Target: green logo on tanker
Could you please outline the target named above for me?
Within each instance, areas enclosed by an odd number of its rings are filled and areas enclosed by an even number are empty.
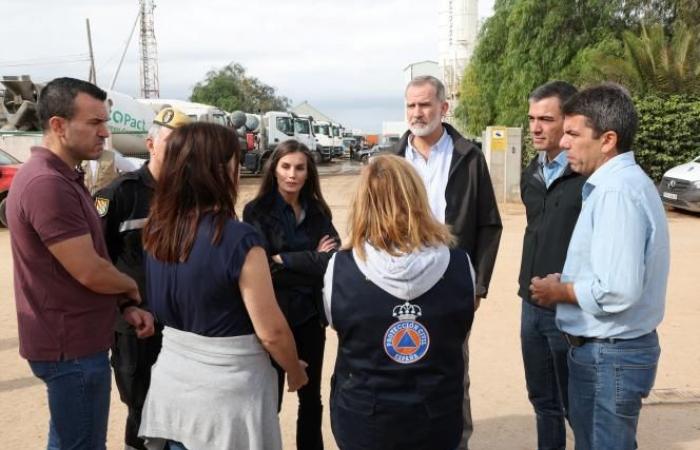
[[[115,128],[119,128],[128,127],[137,130],[146,132],[145,120],[136,118],[132,116],[128,113],[124,113],[118,110],[113,110],[110,115],[111,124],[113,124]]]

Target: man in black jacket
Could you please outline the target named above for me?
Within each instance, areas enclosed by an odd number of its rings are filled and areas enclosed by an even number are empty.
[[[448,111],[444,85],[436,78],[431,76],[421,76],[413,79],[408,85],[405,92],[407,122],[410,128],[393,149],[394,153],[407,159],[418,172],[425,184],[432,212],[437,219],[450,226],[457,239],[457,246],[468,253],[476,274],[475,310],[479,305],[480,299],[486,297],[500,241],[502,226],[489,173],[484,156],[477,146],[463,137],[451,126],[442,122],[442,118]],[[462,441],[459,448],[467,450],[472,428],[469,394],[469,357],[467,340],[464,346],[465,368],[465,385],[463,410],[465,421]]]
[[[560,273],[563,267],[569,242],[581,208],[581,191],[585,178],[571,170],[567,162],[567,152],[562,150],[559,143],[564,134],[562,105],[577,92],[575,87],[563,81],[554,81],[536,88],[529,96],[529,125],[534,147],[540,152],[523,171],[521,179],[521,196],[526,208],[527,226],[525,231],[518,294],[522,299],[521,342],[528,394],[537,417],[538,449],[566,449],[565,420],[568,402],[567,393],[568,378],[567,357],[568,346],[562,334],[555,325],[555,311],[538,306],[530,297],[529,287],[532,278],[536,276],[543,277],[551,273]]]

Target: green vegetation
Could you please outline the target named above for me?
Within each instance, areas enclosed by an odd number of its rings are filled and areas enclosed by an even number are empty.
[[[671,166],[686,161],[700,151],[697,138],[691,136],[699,130],[698,101],[700,97],[700,2],[692,0],[495,0],[494,13],[485,23],[480,33],[480,39],[462,82],[461,96],[455,112],[459,127],[471,135],[479,136],[485,127],[491,125],[520,126],[527,129],[527,96],[536,86],[554,79],[566,80],[579,87],[607,80],[616,81],[626,86],[635,98],[641,115],[641,128],[636,148],[638,157],[644,168],[655,178]],[[533,152],[527,135],[523,160],[528,160]]]
[[[653,180],[659,181],[664,172],[672,167],[689,161],[700,155],[700,97],[694,96],[675,95],[664,97],[656,95],[649,95],[642,97],[635,97],[635,101],[640,117],[640,124],[635,147],[635,155],[638,162],[645,170]]]
[[[213,70],[208,72],[205,79],[194,86],[190,100],[193,101],[216,106],[228,112],[239,110],[253,113],[277,110],[285,111],[290,105],[290,100],[286,97],[276,95],[276,89],[262,82],[256,78],[246,75],[246,69],[238,63],[231,63],[218,70]]]
[[[682,21],[678,21],[673,28],[671,36],[667,36],[661,23],[642,27],[640,36],[628,30],[623,33],[624,55],[620,57],[600,54],[595,57],[600,78],[618,82],[626,86],[637,95],[651,95],[655,94],[670,95],[678,94],[695,95],[700,94],[700,40],[695,32],[687,27]]]

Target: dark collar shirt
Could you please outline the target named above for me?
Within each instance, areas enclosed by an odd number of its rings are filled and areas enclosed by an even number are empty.
[[[282,224],[287,245],[284,252],[292,252],[310,250],[315,250],[317,243],[312,243],[306,229],[305,222],[308,209],[306,201],[301,200],[302,212],[298,220],[293,209],[283,198],[279,193],[276,192],[273,212]],[[316,311],[313,307],[310,298],[313,292],[313,288],[306,286],[297,286],[289,289],[289,313],[290,317],[294,317],[296,323],[302,323],[315,315]],[[290,263],[285,259],[285,254],[281,252],[280,256],[286,268]]]
[[[307,206],[305,201],[301,200],[302,212],[298,220],[293,209],[283,198],[279,193],[276,193],[273,212],[282,223],[286,240],[288,245],[287,251],[299,251],[312,249],[316,247],[310,241],[309,237],[305,230],[304,223],[307,213]]]
[[[89,234],[98,255],[109,260],[99,218],[90,194],[84,184],[81,172],[69,166],[49,149],[41,147],[33,147],[29,158],[15,176],[7,201],[7,213],[14,264],[14,282],[21,356],[32,361],[52,361],[82,357],[107,350],[110,346],[116,313],[116,296],[98,294],[88,289],[71,276],[51,253],[48,247],[69,239]]]
[[[230,218],[225,224],[220,243],[213,245],[211,239],[214,228],[212,215],[205,215],[200,221],[195,240],[187,261],[180,263],[168,263],[157,260],[151,254],[147,254],[146,259],[147,291],[151,309],[158,323],[170,327],[208,337],[228,337],[252,334],[254,330],[240,293],[239,284],[240,273],[249,250],[256,246],[262,247],[262,241],[256,230],[249,225]]]

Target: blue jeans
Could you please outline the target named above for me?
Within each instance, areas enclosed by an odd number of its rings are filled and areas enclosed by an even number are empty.
[[[536,416],[538,443],[538,450],[564,450],[566,445],[565,419],[567,415],[568,403],[567,391],[568,383],[568,374],[567,355],[569,347],[560,330],[556,327],[554,311],[538,307],[523,300],[521,320],[521,345],[528,395],[530,401],[534,408]]]
[[[105,449],[106,436],[110,401],[111,373],[108,357],[108,352],[104,351],[93,355],[69,360],[47,362],[29,361],[30,367],[35,376],[46,384],[50,414],[49,432],[47,450],[101,450]]]
[[[575,437],[577,450],[628,450],[637,448],[636,431],[643,398],[648,395],[654,383],[660,351],[658,337],[655,331],[638,338],[607,343],[587,343],[579,347],[571,347],[569,354],[569,392],[570,418]]]

